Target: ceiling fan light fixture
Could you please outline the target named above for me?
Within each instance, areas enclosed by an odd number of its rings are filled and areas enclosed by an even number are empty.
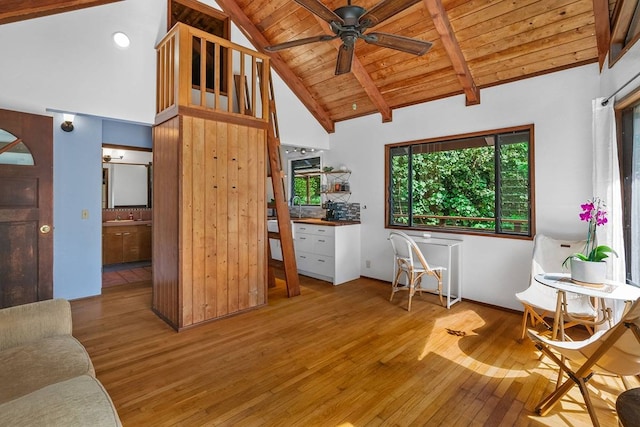
[[[357,39],[362,38],[365,42],[378,46],[397,50],[419,56],[425,53],[431,47],[431,43],[421,40],[392,34],[378,33],[364,34],[369,28],[373,27],[415,4],[421,0],[382,0],[369,10],[351,4],[351,0],[347,0],[347,4],[332,11],[325,6],[320,0],[295,0],[298,4],[326,22],[330,27],[335,36],[321,35],[294,40],[265,47],[265,51],[272,52],[316,42],[332,40],[339,37],[342,41],[342,45],[338,52],[335,76],[350,72],[354,54],[354,49]]]

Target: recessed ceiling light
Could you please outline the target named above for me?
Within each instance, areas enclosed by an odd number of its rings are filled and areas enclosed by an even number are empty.
[[[129,47],[130,43],[130,39],[129,38],[125,33],[121,32],[117,32],[113,34],[113,39],[117,46],[124,49],[125,48]]]

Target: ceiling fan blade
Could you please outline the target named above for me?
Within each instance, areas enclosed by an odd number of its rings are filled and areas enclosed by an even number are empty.
[[[311,43],[323,41],[327,41],[332,40],[339,36],[322,35],[318,35],[320,36],[315,36],[291,41],[269,46],[264,47],[264,51],[265,50],[269,52],[274,52],[289,48]]]
[[[333,21],[345,24],[342,18],[329,9],[322,3],[318,0],[293,0],[297,3],[319,17],[326,21],[330,23]]]
[[[367,43],[379,46],[393,49],[420,56],[424,54],[432,47],[432,43],[417,39],[396,35],[384,33],[369,33],[362,37]]]
[[[354,53],[354,44],[348,45],[348,46],[343,44],[340,48],[338,52],[337,62],[336,64],[335,75],[339,75],[344,74],[350,72]]]
[[[382,1],[366,12],[360,19],[360,24],[365,28],[369,28],[374,26],[396,14],[409,7],[421,1],[422,0],[382,0]]]

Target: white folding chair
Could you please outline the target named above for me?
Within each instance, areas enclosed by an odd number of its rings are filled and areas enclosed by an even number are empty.
[[[447,269],[443,267],[430,267],[420,249],[412,238],[403,232],[399,231],[392,231],[389,237],[394,251],[395,261],[395,272],[390,299],[391,302],[396,292],[407,290],[409,293],[409,298],[407,311],[411,311],[411,304],[412,298],[416,291],[421,293],[423,290],[437,293],[443,306],[446,306],[442,293],[442,272]],[[434,289],[427,289],[423,287],[422,280],[424,276],[433,276],[437,282],[437,287]],[[407,282],[406,286],[400,285],[400,278],[402,274],[406,274]]]
[[[587,384],[593,374],[605,374],[623,376],[632,376],[640,374],[640,300],[637,300],[619,322],[610,329],[598,331],[588,339],[583,341],[554,341],[544,337],[529,328],[528,334],[536,346],[540,350],[557,364],[562,372],[567,373],[568,377],[562,384],[558,383],[555,390],[538,404],[535,411],[540,415],[546,415],[559,400],[576,384],[579,388],[594,426],[599,425],[587,388]]]
[[[525,337],[527,327],[529,323],[533,326],[541,323],[551,330],[550,325],[545,321],[545,317],[556,313],[557,299],[557,291],[535,281],[533,277],[537,274],[560,272],[565,259],[572,254],[583,250],[585,241],[568,241],[555,239],[542,234],[536,234],[534,241],[529,288],[514,295],[523,304],[524,310],[522,326],[521,340]],[[596,310],[588,296],[566,292],[567,304],[566,311],[571,317],[590,321],[595,321],[597,314]],[[580,322],[568,322],[564,325],[560,325],[565,329],[574,326]],[[586,326],[591,331],[590,327]]]

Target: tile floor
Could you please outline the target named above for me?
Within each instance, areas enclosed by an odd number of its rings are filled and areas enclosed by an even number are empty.
[[[102,286],[103,288],[137,282],[152,280],[152,268],[150,263],[132,263],[130,264],[120,264],[103,267],[102,280]]]

